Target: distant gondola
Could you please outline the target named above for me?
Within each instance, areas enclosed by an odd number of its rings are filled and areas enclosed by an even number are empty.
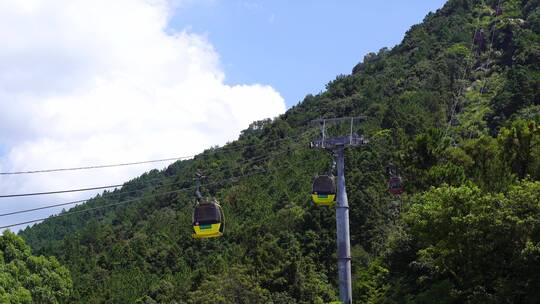
[[[495,10],[494,8],[495,12],[495,16],[499,16],[502,15],[503,11],[502,7],[500,5],[496,5]]]
[[[404,192],[403,185],[401,178],[398,176],[393,176],[389,179],[388,184],[388,190],[391,194],[396,195],[400,195]]]
[[[484,31],[484,29],[481,29],[476,31],[474,36],[473,41],[476,47],[478,52],[484,52],[486,49],[486,37]]]
[[[312,200],[315,205],[320,206],[330,206],[334,204],[336,195],[336,189],[335,180],[333,176],[323,175],[319,175],[314,179],[312,189]]]
[[[208,202],[206,201],[202,201],[196,205],[193,215],[193,225],[194,231],[193,238],[209,238],[218,237],[223,235],[224,227],[224,218],[222,209],[220,205],[215,201]]]

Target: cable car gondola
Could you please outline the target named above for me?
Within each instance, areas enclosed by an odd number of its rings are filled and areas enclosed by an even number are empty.
[[[403,185],[401,178],[398,176],[393,176],[389,179],[388,184],[388,190],[391,194],[396,195],[400,195],[404,192]]]
[[[336,195],[336,189],[335,180],[333,176],[325,175],[320,175],[315,178],[313,182],[312,193],[312,200],[315,205],[320,206],[330,206],[334,204]]]
[[[494,8],[495,12],[495,16],[501,16],[503,12],[503,10],[501,6],[502,5],[497,4]]]
[[[195,238],[209,238],[218,237],[223,235],[224,227],[224,218],[222,209],[220,205],[215,201],[207,202],[206,200],[196,204],[193,216],[193,226],[195,234],[191,235]]]
[[[479,53],[481,53],[485,51],[486,49],[486,39],[484,31],[484,29],[481,29],[476,31],[473,39],[474,45],[476,46],[478,54]]]

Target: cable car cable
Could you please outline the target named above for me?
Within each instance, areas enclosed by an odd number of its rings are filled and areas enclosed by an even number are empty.
[[[97,187],[83,188],[64,190],[62,190],[43,192],[23,193],[19,194],[14,194],[0,195],[0,198],[26,197],[29,196],[45,195],[56,194],[69,193],[87,191],[103,189],[115,188],[123,186],[123,184],[118,184],[114,185],[102,186]]]
[[[110,195],[104,196],[98,198],[94,197],[86,199],[74,201],[62,203],[53,204],[29,209],[21,210],[0,214],[0,217],[3,217],[18,214],[26,213],[34,211],[53,208],[62,206],[71,205],[82,203],[89,201],[93,199],[105,198],[110,199],[112,195],[124,195],[133,193],[146,190],[142,188],[143,189],[139,189],[126,192],[111,193]],[[159,185],[156,186],[170,186],[181,183],[185,183],[185,180]],[[265,158],[266,159],[278,154],[286,153],[285,152],[281,152],[269,156]],[[264,159],[257,159],[257,161],[264,160]],[[213,173],[210,177],[214,175]]]
[[[446,126],[444,134],[441,138],[437,147],[441,145],[443,140],[448,136],[448,133],[453,121],[456,117],[457,107],[460,104],[459,99],[462,95],[465,88],[462,84],[455,96],[455,100],[452,106],[450,118]],[[470,76],[469,74],[473,64],[474,64],[474,61],[471,61],[471,64],[464,69],[463,75],[460,79],[464,82],[466,74]],[[477,25],[473,37],[472,44],[474,48],[475,42],[475,38],[477,33],[480,26],[480,14],[477,17]],[[492,34],[492,38],[490,42],[489,50],[491,50],[493,46],[494,37],[496,28],[493,26]],[[485,1],[484,0],[480,1],[482,6],[485,6]],[[487,60],[491,59],[492,52],[490,52]],[[503,0],[499,0],[498,4],[499,8]],[[484,77],[485,79],[485,74]]]
[[[496,22],[493,24],[492,29],[492,34],[491,36],[490,43],[488,51],[489,53],[488,60],[492,59],[491,56],[493,51],[493,47],[495,35],[497,29],[496,27],[498,23],[503,19],[501,18],[497,18],[501,15],[497,15],[497,10],[501,9],[502,0],[499,0],[496,9]],[[484,91],[489,81],[489,80],[484,74],[484,81],[480,91],[482,95]]]
[[[125,183],[120,184],[101,186],[85,188],[70,189],[66,190],[60,190],[41,192],[22,193],[18,194],[12,194],[0,195],[0,199],[3,198],[26,197],[29,196],[48,195],[55,194],[69,193],[96,190],[113,188],[122,187]],[[293,137],[286,137],[281,139],[269,142],[251,145],[251,147],[259,145],[264,144],[272,143],[289,139],[296,139]],[[301,133],[297,139],[304,137],[306,133]],[[241,147],[244,148],[246,147]]]
[[[16,211],[0,214],[0,217],[8,216],[17,214],[26,213],[34,211],[53,208],[63,206],[76,204],[85,202],[94,199],[98,199],[95,197],[94,197],[83,200],[74,201],[70,202],[53,204],[29,209]],[[246,159],[239,164],[246,164],[254,161],[256,162],[268,159],[276,155],[282,154],[288,152],[286,149],[285,151],[277,152],[267,155],[256,157],[250,159]],[[118,195],[124,195],[141,191],[146,190],[143,188],[139,189],[126,192],[120,192],[104,195],[99,198],[112,198],[109,196]],[[158,185],[156,186],[170,186],[181,183],[185,182],[185,180],[180,181]],[[218,173],[213,173],[210,177],[217,174]]]
[[[205,156],[204,151],[203,153],[196,155],[176,157],[177,158],[169,158],[152,160],[122,163],[113,164],[97,165],[74,167],[63,168],[45,169],[22,171],[0,172],[0,175],[20,175],[24,174],[47,173],[65,171],[85,170],[106,168],[126,166],[169,161],[190,159],[201,155]],[[215,153],[220,152],[224,152],[224,150],[229,150],[233,151],[235,150],[248,148],[259,145],[261,143],[244,146],[240,146],[236,148],[230,148],[222,147],[222,150],[215,150]],[[278,142],[291,138],[289,137],[283,138],[268,142],[263,143],[271,143]]]
[[[125,185],[125,183],[123,184],[119,184],[103,186],[94,187],[86,188],[71,189],[65,190],[61,190],[42,192],[24,193],[18,194],[14,194],[0,195],[0,199],[3,198],[26,197],[29,196],[48,195],[55,194],[69,193],[96,190],[114,188],[121,187]],[[159,178],[157,179],[161,179],[163,178]]]
[[[0,171],[0,175],[18,175],[27,174],[44,173],[64,171],[69,171],[84,170],[117,167],[144,164],[161,162],[182,160],[187,159],[194,157],[195,156],[183,156],[181,157],[169,158],[152,160],[123,163],[113,164],[97,165],[77,167],[65,168],[46,169],[23,171],[1,172]]]
[[[38,210],[47,209],[61,206],[70,205],[81,203],[94,199],[99,199],[96,197],[86,199],[69,202],[53,204],[35,208],[23,210],[15,211],[7,213],[0,214],[0,217],[2,217],[16,214],[25,213]],[[111,196],[131,194],[137,192],[147,190],[143,188],[139,189],[133,190],[132,191],[111,193],[98,198],[108,198],[108,199],[112,198]],[[181,183],[185,183],[185,179],[181,181],[175,181],[177,182],[155,185],[161,187],[166,186],[170,186]],[[264,160],[278,154],[286,153],[281,151],[280,153],[276,153],[268,156],[264,158],[257,158],[256,161]]]
[[[177,193],[189,190],[194,189],[194,185],[193,187],[184,188],[177,190],[160,193],[149,196],[144,197],[130,200],[105,205],[82,210],[70,211],[50,216],[46,218],[35,219],[33,220],[22,222],[1,226],[0,225],[0,229],[4,229],[22,225],[43,221],[48,219],[61,217],[69,215],[76,214],[98,210],[103,209],[109,207],[117,206],[143,200],[149,198],[168,194]],[[249,174],[245,174],[240,176],[236,176],[225,180],[221,182],[211,183],[214,184],[219,184],[224,182],[242,177],[252,176],[253,175],[263,173],[264,171],[258,170]]]
[[[185,191],[196,188],[192,186],[190,187],[184,188],[172,191],[164,192],[144,197],[105,205],[82,210],[70,211],[50,216],[46,218],[36,219],[28,221],[16,223],[8,225],[0,226],[0,229],[4,229],[22,225],[29,224],[46,220],[52,218],[62,217],[68,215],[82,213],[97,210],[109,207],[121,205],[138,201],[145,199],[162,195],[176,193]],[[255,172],[251,172],[247,174],[244,174],[223,180],[219,182],[214,182],[206,184],[211,185],[220,184],[231,180],[263,173],[266,171],[260,170],[256,170]],[[283,151],[279,153],[284,153],[289,151]],[[272,154],[268,157],[273,156]]]
[[[81,200],[55,204],[51,205],[47,205],[45,206],[22,210],[16,211],[0,214],[0,217],[10,216],[13,215],[31,212],[46,209],[63,206],[72,205],[86,202],[95,198],[91,198],[89,199],[85,199]],[[141,190],[136,190],[139,191]]]

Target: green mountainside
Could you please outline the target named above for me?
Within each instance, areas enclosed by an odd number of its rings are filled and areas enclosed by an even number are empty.
[[[322,117],[368,116],[359,128],[372,142],[366,147],[346,152],[346,178],[350,209],[354,297],[360,303],[540,303],[540,125],[540,0],[502,0],[502,14],[495,13],[498,0],[450,0],[445,6],[408,31],[401,45],[364,56],[363,62],[354,67],[351,75],[339,75],[320,95],[311,95],[276,119],[255,122],[233,142],[221,148],[210,149],[190,160],[180,161],[161,171],[154,170],[69,211],[77,211],[123,202],[127,203],[50,219],[19,232],[36,254],[55,256],[71,273],[74,288],[69,303],[324,303],[337,300],[335,210],[315,207],[309,203],[313,175],[326,172],[331,162],[330,154],[308,148],[308,143],[319,135],[309,121]],[[199,169],[208,175],[202,194],[218,198],[226,215],[225,235],[219,239],[197,240],[192,238],[191,216],[195,202],[193,177]],[[401,212],[396,213],[394,198],[388,193],[386,167],[394,163],[406,184]],[[473,44],[473,35],[483,28],[485,45]]]
[[[65,267],[60,265],[56,258],[52,257],[47,258],[42,256],[38,257],[31,255],[31,250],[20,237],[8,231],[6,231],[0,238],[0,303],[19,303],[23,304],[40,303],[47,304],[58,303],[62,303],[68,300],[73,289],[70,273]]]

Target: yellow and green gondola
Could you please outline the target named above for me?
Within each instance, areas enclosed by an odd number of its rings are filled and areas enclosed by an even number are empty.
[[[199,239],[204,238],[210,238],[219,237],[223,235],[224,227],[224,218],[222,208],[217,202],[213,201],[211,202],[202,202],[197,204],[194,211],[193,218],[193,225],[194,233],[192,236]]]
[[[335,204],[336,192],[335,178],[332,176],[324,175],[320,175],[315,178],[313,182],[312,193],[312,200],[315,205],[320,206],[331,206]]]

